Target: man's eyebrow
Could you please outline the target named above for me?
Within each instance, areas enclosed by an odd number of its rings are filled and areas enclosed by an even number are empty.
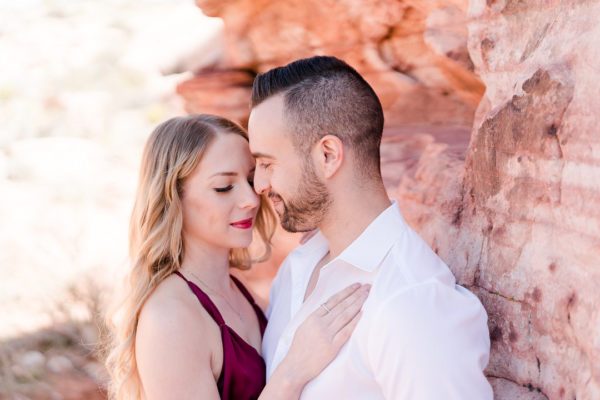
[[[263,153],[257,152],[251,154],[255,158],[266,158],[275,159],[275,157],[271,155]]]

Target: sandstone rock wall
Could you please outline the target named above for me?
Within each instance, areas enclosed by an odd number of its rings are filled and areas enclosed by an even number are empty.
[[[413,149],[413,164],[391,165],[386,174],[402,176],[391,192],[400,199],[405,214],[411,223],[450,266],[460,282],[478,294],[488,311],[492,345],[491,358],[487,371],[498,398],[600,399],[600,295],[597,289],[600,278],[600,138],[598,134],[600,85],[597,80],[600,64],[599,37],[600,2],[471,1],[469,13],[469,51],[477,73],[486,85],[486,92],[477,110],[465,163],[446,139],[433,135],[397,134],[394,142]],[[425,146],[414,147],[415,137]]]
[[[457,222],[466,224],[458,241],[465,244],[479,242],[480,249],[468,248],[466,268],[472,269],[474,282],[488,308],[493,345],[492,359],[488,372],[492,375],[512,380],[522,385],[530,385],[552,399],[600,399],[600,294],[597,289],[600,279],[600,138],[598,131],[600,112],[598,75],[600,71],[600,1],[503,1],[489,2],[478,0],[470,3],[469,49],[478,74],[487,86],[486,94],[477,111],[466,166],[462,218]]]
[[[320,54],[335,55],[354,65],[373,86],[380,97],[385,110],[388,124],[427,124],[471,126],[475,108],[483,93],[484,87],[473,71],[473,66],[467,50],[466,1],[456,0],[414,1],[380,0],[359,1],[355,0],[195,0],[206,15],[223,18],[225,25],[225,57],[210,70],[200,71],[194,79],[179,86],[179,92],[187,101],[189,112],[208,111],[228,115],[244,123],[248,112],[247,103],[233,111],[230,105],[211,105],[212,90],[202,91],[199,86],[210,81],[211,89],[217,85],[222,97],[235,97],[238,91],[245,90],[248,99],[253,75],[300,58]],[[219,84],[212,79],[216,69],[221,76]],[[245,74],[248,82],[239,81],[240,74]],[[229,80],[236,81],[234,91]]]
[[[450,266],[460,283],[476,292],[488,311],[492,349],[487,373],[498,399],[600,399],[600,230],[600,104],[598,100],[600,63],[600,1],[536,0],[404,1],[196,0],[206,14],[224,18],[226,57],[178,88],[192,112],[218,112],[244,122],[253,74],[304,56],[330,54],[344,58],[364,74],[380,96],[386,112],[386,129],[382,146],[382,169],[390,194],[398,199],[406,219]],[[211,103],[207,85],[218,94],[219,101]],[[220,74],[224,78],[214,84],[210,74]]]

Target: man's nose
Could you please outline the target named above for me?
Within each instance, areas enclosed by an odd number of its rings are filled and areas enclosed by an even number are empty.
[[[270,189],[270,183],[264,171],[261,171],[261,168],[257,168],[255,171],[254,180],[254,189],[257,194],[261,195],[267,193]]]
[[[247,189],[244,191],[243,196],[240,203],[240,208],[244,209],[249,208],[251,209],[256,208],[260,205],[260,199],[258,195],[254,192],[253,188],[248,185],[247,184]]]

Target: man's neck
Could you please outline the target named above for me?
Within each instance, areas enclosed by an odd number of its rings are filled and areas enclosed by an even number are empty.
[[[322,233],[328,241],[330,250],[330,259],[334,259],[357,238],[359,237],[372,221],[391,205],[391,203],[383,187],[379,190],[371,191],[368,196],[363,193],[352,196],[346,196],[335,200],[330,210],[326,219],[319,227]]]

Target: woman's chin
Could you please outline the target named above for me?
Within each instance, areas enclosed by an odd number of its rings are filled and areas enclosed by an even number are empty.
[[[252,233],[251,231],[247,234],[243,236],[247,236],[245,237],[240,237],[239,239],[235,240],[235,242],[233,246],[230,247],[235,248],[247,248],[251,245],[253,237],[252,238]]]

